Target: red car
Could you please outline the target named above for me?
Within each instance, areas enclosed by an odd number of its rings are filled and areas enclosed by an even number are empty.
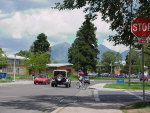
[[[40,75],[34,79],[34,84],[50,84],[50,79],[48,75]]]
[[[148,77],[144,77],[144,82],[145,81],[148,81]],[[142,81],[143,79],[142,75],[141,77],[140,75],[140,81]]]

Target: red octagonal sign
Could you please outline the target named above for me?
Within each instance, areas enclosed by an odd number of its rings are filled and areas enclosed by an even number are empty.
[[[139,18],[139,17],[135,19],[131,24],[131,31],[136,37],[141,38],[148,38],[146,37],[150,36],[150,18],[147,17],[143,18]]]

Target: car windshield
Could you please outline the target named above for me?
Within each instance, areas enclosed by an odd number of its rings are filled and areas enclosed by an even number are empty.
[[[38,78],[47,78],[47,76],[45,75],[39,75]]]

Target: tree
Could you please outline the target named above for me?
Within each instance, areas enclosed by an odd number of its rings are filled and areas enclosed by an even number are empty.
[[[119,65],[120,66],[121,65],[122,57],[120,53],[119,52],[107,51],[108,52],[104,52],[102,56],[102,60],[101,61],[102,65],[105,65],[106,66],[106,70],[108,71],[112,69],[110,69],[111,67],[111,65],[115,66],[113,65],[118,66]]]
[[[92,71],[96,71],[96,66],[98,58],[97,56],[99,52],[98,48],[97,41],[95,33],[96,32],[96,28],[93,23],[92,25],[90,18],[86,18],[86,19],[83,23],[82,25],[77,32],[76,37],[77,37],[72,45],[68,50],[68,59],[69,59],[68,61],[73,64],[76,69],[77,70],[81,69],[83,70],[85,74],[87,74],[87,70]]]
[[[34,41],[30,48],[30,51],[33,53],[39,53],[39,55],[43,53],[47,53],[47,56],[49,60],[49,64],[50,62],[50,56],[51,58],[50,54],[51,48],[50,49],[50,44],[47,40],[47,36],[43,33],[42,33],[37,36],[37,40]]]
[[[61,10],[67,9],[71,10],[75,9],[79,9],[83,7],[84,7],[84,12],[90,17],[94,20],[98,12],[102,14],[102,20],[107,21],[105,22],[111,23],[110,28],[111,30],[115,30],[116,31],[116,35],[112,36],[109,37],[109,41],[114,41],[116,45],[119,44],[123,44],[127,46],[130,45],[134,45],[133,41],[134,37],[134,36],[131,32],[131,22],[133,21],[134,17],[141,16],[147,16],[150,14],[149,9],[150,11],[150,1],[148,0],[139,0],[139,2],[137,2],[134,0],[65,0],[61,3],[56,3],[56,5],[54,8]]]
[[[136,52],[134,48],[131,50],[131,64],[134,65],[138,65],[138,52]],[[126,60],[125,58],[126,64],[130,65],[129,64],[129,51],[126,56]]]
[[[53,61],[54,64],[58,64],[58,61],[56,60]]]
[[[1,47],[0,49],[0,67],[6,66],[6,65],[8,61],[7,57],[6,57],[5,53],[2,49]]]
[[[34,72],[39,71],[39,73],[42,71],[46,70],[47,68],[46,64],[50,63],[49,62],[49,58],[47,56],[47,52],[43,53],[39,53],[38,52],[34,53],[30,53],[29,57],[28,58],[24,60],[24,64],[27,68],[28,70],[32,70],[36,71]]]
[[[147,68],[150,68],[150,43],[145,45],[144,46],[144,53],[145,57],[144,62],[145,60],[144,64],[149,67]]]
[[[17,53],[16,54],[16,55],[25,57],[29,57],[30,52],[26,50],[22,51],[24,50],[22,50]]]
[[[48,41],[47,40],[47,36],[43,33],[39,34],[37,37],[37,41],[36,39],[33,43],[33,49],[32,47],[33,51],[32,52],[36,53],[37,52],[41,53],[45,52],[49,52],[50,50],[50,45]]]

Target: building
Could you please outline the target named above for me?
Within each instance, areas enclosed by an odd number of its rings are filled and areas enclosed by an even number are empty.
[[[48,68],[47,71],[48,73],[52,73],[54,69],[55,70],[68,70],[70,73],[78,75],[77,74],[77,70],[76,72],[75,68],[73,68],[73,64],[65,63],[61,63],[57,64],[47,64]]]
[[[15,70],[15,74],[20,75],[27,75],[28,74],[28,70],[27,69],[24,65],[22,61],[22,60],[26,58],[24,57],[23,57],[15,55],[6,55],[8,59],[8,64],[4,67],[0,67],[0,72],[4,73],[13,74],[14,74],[14,68]]]

